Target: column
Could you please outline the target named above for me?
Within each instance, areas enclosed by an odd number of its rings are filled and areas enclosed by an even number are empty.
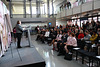
[[[10,18],[12,18],[12,5],[11,0],[9,2],[9,8],[10,14]]]
[[[24,0],[24,18],[26,18],[26,0]]]
[[[38,17],[38,0],[36,0],[36,17]]]
[[[47,0],[47,12],[49,18],[50,16],[50,11],[49,4],[49,0]]]
[[[30,16],[32,19],[32,3],[31,2],[33,1],[30,0]]]
[[[53,0],[52,1],[52,17],[54,17],[54,11]]]
[[[44,6],[44,14],[46,14],[45,11],[45,3]]]
[[[41,0],[39,0],[38,4],[38,8],[39,16],[39,18],[41,14],[40,3],[41,5],[40,1]]]

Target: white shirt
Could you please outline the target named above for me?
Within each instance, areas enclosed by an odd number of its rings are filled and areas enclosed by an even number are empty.
[[[50,32],[48,30],[45,34],[45,37],[49,37]]]

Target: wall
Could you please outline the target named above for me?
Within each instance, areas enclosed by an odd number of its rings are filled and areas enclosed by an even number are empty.
[[[58,26],[62,25],[66,25],[67,23],[67,21],[56,20],[56,27],[58,24]]]
[[[64,9],[63,11],[58,13],[57,16],[57,18],[59,18],[71,15],[76,14],[83,13],[81,12],[86,12],[86,14],[88,10],[88,12],[93,10],[93,11],[97,9],[100,9],[100,0],[94,0],[94,2],[93,2],[90,0],[90,2],[87,2],[79,6],[72,8],[68,10],[66,10],[65,14],[66,12],[66,15],[62,14],[64,13]]]
[[[19,5],[21,4],[17,5],[13,5],[13,14],[24,14],[23,8],[24,9],[23,5]]]
[[[23,21],[43,21],[47,23],[51,22],[52,24],[52,26],[56,26],[56,18],[11,18],[12,27],[16,27],[15,26],[18,20]],[[40,24],[41,26],[41,23]]]

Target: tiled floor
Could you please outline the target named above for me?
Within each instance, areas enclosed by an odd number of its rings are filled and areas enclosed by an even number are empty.
[[[43,58],[44,59],[46,63],[46,67],[87,67],[87,65],[83,64],[82,65],[80,61],[76,61],[74,60],[70,61],[64,60],[64,56],[57,56],[58,53],[57,52],[52,50],[52,46],[48,46],[48,44],[43,44],[39,41],[35,41],[36,37],[36,35],[32,36],[31,35],[32,42],[31,47],[25,47],[28,46],[28,40],[26,38],[22,38],[21,45],[23,48],[19,49],[18,50],[19,50],[19,54],[18,53],[18,52],[15,45],[14,42],[13,42],[11,46],[12,46],[12,54],[11,52],[11,48],[8,48],[10,49],[6,52],[4,57],[0,58],[0,67],[13,67],[17,64],[18,65],[24,63],[26,63],[28,61],[29,62],[30,60],[30,63],[34,61],[33,55],[35,55],[33,54],[34,50],[34,46],[36,49]],[[38,57],[37,55],[36,59]],[[34,53],[36,54],[38,53]],[[32,57],[33,59],[31,59]],[[20,57],[19,55],[20,54]]]
[[[33,36],[31,37],[33,45],[35,46],[37,50],[43,58],[44,58],[46,63],[46,67],[89,67],[87,65],[83,64],[82,65],[80,61],[76,61],[74,60],[70,61],[64,60],[64,56],[57,56],[58,53],[57,52],[52,50],[52,46],[48,46],[48,44],[42,44],[41,42],[37,41],[35,41],[36,36]]]
[[[9,51],[5,52],[5,56],[1,58],[0,59],[0,67],[12,67],[25,65],[39,63],[40,62],[44,62],[45,61],[42,57],[41,55],[40,57],[40,55],[35,48],[34,45],[31,45],[31,47],[28,47],[29,43],[28,45],[28,40],[24,37],[23,39],[22,37],[21,43],[21,47],[23,48],[17,49],[16,46],[17,43],[16,42],[12,42],[11,47],[7,50]]]

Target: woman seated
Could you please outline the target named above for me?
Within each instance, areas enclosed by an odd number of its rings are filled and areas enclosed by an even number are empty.
[[[80,30],[78,37],[78,39],[80,39],[84,38],[83,30]]]
[[[50,34],[49,30],[47,29],[44,36],[45,40],[48,40],[48,38]]]
[[[82,40],[81,42],[83,45],[81,46],[85,48],[84,49],[89,51],[89,50],[91,47],[91,40],[90,42],[91,35],[90,35],[88,30],[85,31],[85,36]]]
[[[58,48],[57,43],[60,42],[61,42],[62,35],[62,31],[61,30],[59,34],[59,30],[57,33],[57,35],[53,46],[53,50],[58,50],[57,46]]]
[[[68,47],[72,46],[70,47],[76,47],[77,45],[77,41],[75,37],[75,34],[73,33],[71,33],[69,37],[68,36],[67,41],[65,47],[66,53],[69,53]]]
[[[49,45],[50,47],[53,43],[53,46],[57,35],[57,29],[55,27],[52,34],[50,33],[51,38],[52,36],[52,40],[50,44]]]
[[[80,30],[77,41],[78,45],[79,48],[84,49],[85,44],[84,44],[82,40],[84,37],[83,30]]]
[[[98,33],[98,38],[97,36],[96,43],[97,47],[96,50],[95,50],[97,55],[100,55],[100,30]]]
[[[97,40],[98,35],[95,30],[94,32],[93,30],[93,33],[90,39],[91,42],[92,40],[92,44],[95,44],[96,38]]]

